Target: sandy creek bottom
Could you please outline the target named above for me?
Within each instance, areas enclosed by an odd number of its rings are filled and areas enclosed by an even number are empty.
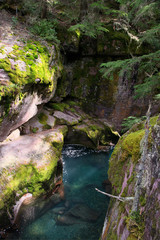
[[[98,152],[81,146],[73,145],[65,145],[62,153],[63,163],[63,178],[65,193],[65,200],[60,201],[59,203],[55,205],[50,204],[44,213],[37,218],[24,225],[17,234],[12,234],[8,239],[25,240],[98,240],[101,234],[106,213],[109,201],[108,197],[99,193],[95,190],[95,186],[103,191],[102,182],[107,179],[107,175],[109,160],[112,151],[108,152]]]

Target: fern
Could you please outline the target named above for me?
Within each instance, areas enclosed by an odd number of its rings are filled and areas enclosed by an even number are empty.
[[[104,78],[112,78],[114,73],[117,72],[119,72],[119,75],[122,76],[126,70],[129,72],[129,70],[132,70],[133,65],[137,64],[139,62],[139,58],[137,57],[136,57],[132,59],[119,60],[106,63],[103,63],[99,66],[101,67],[100,71],[103,75]]]
[[[160,47],[160,24],[158,24],[158,25],[144,32],[140,38],[140,42],[141,44],[145,43],[149,43],[150,45],[156,49],[159,49]]]
[[[125,74],[128,79],[131,78],[132,73],[134,68],[134,66],[138,66],[138,74],[139,76],[143,76],[143,83],[135,86],[136,97],[143,97],[148,94],[158,91],[160,88],[160,61],[159,63],[160,55],[160,50],[158,51],[150,54],[132,58],[132,59],[119,60],[106,63],[103,63],[99,66],[101,67],[100,71],[103,75],[104,78],[113,79],[113,76],[115,72],[119,73],[119,76],[123,76]]]
[[[105,27],[103,23],[99,22],[90,22],[89,20],[85,20],[81,23],[79,23],[70,27],[68,30],[74,32],[78,30],[80,31],[82,35],[84,35],[94,38],[98,37],[96,36],[100,34],[103,32],[107,32],[110,31],[106,28]]]
[[[109,9],[110,8],[106,7],[102,1],[98,1],[93,3],[90,5],[90,7],[100,9],[98,10],[102,10],[105,11]]]
[[[129,117],[124,119],[121,125],[122,127],[122,133],[126,132],[127,131],[134,125],[141,122],[142,121],[146,119],[146,116],[139,117],[129,116]]]
[[[154,96],[155,100],[160,100],[160,94],[156,94],[158,95],[155,95],[155,98]]]
[[[54,42],[59,43],[59,40],[57,38],[57,34],[55,29],[56,23],[57,22],[50,21],[46,19],[42,19],[44,20],[40,20],[31,26],[30,29],[33,34],[38,35],[42,38],[49,41],[56,41]]]

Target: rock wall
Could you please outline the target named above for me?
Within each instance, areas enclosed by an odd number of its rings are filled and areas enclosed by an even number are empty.
[[[121,240],[142,239],[153,239],[158,240],[160,234],[159,230],[160,222],[158,216],[160,213],[159,205],[160,183],[159,167],[160,161],[160,153],[159,149],[160,139],[160,123],[156,122],[158,117],[151,118],[151,125],[152,125],[148,141],[148,146],[144,172],[141,187],[139,205],[139,211],[135,212],[131,215],[132,201],[126,202],[121,202],[117,200],[116,201],[111,198],[108,212],[106,218],[101,238],[102,240],[113,239]],[[141,150],[143,142],[144,130],[144,124],[140,124],[135,126],[120,139],[114,150],[110,160],[109,173],[109,178],[112,184],[113,189],[112,194],[117,196],[126,197],[134,197],[136,185],[135,185],[139,167],[139,160],[141,156]],[[147,163],[152,167],[148,169]]]
[[[141,83],[143,77],[139,75],[138,65],[134,65],[131,71],[131,75],[127,77],[127,69],[123,76],[120,76],[116,70],[112,79],[103,78],[100,72],[100,64],[105,62],[130,58],[130,52],[135,56],[139,56],[150,53],[150,48],[144,45],[138,48],[136,42],[130,40],[128,35],[123,31],[115,31],[113,24],[110,23],[107,27],[110,31],[102,35],[96,39],[92,39],[84,36],[80,38],[73,34],[71,36],[65,32],[65,41],[63,38],[63,31],[60,32],[63,44],[64,64],[64,70],[62,78],[58,82],[55,101],[61,101],[66,98],[76,99],[81,102],[84,110],[94,116],[104,119],[113,125],[117,130],[121,130],[121,124],[124,118],[131,116],[136,116],[138,117],[144,115],[147,111],[149,99],[152,100],[152,97],[147,98],[135,99],[135,91],[134,86]],[[155,114],[160,108],[159,102],[156,102],[152,108],[152,114]]]

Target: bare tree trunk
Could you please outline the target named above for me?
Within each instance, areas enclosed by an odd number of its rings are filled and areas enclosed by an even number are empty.
[[[80,5],[80,13],[79,20],[82,21],[83,21],[85,17],[88,13],[88,0],[81,0]]]
[[[41,0],[41,17],[42,19],[46,17],[47,13],[47,1],[45,0]]]

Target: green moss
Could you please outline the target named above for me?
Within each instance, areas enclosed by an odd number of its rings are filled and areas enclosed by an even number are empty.
[[[129,171],[130,163],[131,160],[134,165],[135,166],[140,158],[141,154],[140,149],[140,143],[145,133],[146,132],[142,129],[139,130],[134,132],[131,132],[127,133],[121,137],[112,154],[111,157],[109,164],[109,170],[108,174],[113,186],[113,190],[115,194],[120,194],[124,177],[124,175],[125,171]],[[135,177],[133,173],[132,172],[132,177],[128,180],[127,185],[129,186],[130,183],[133,182]],[[128,194],[127,193],[127,187],[124,192],[124,195]],[[133,172],[134,172],[134,169],[133,168]]]
[[[79,127],[80,126],[75,126],[74,129],[81,131],[86,133],[87,135],[92,141],[95,145],[96,146],[97,146],[101,133],[101,128],[100,130],[99,126],[93,125],[82,125],[82,128],[81,126]]]
[[[157,116],[151,117],[150,120],[150,125],[153,127],[156,123],[158,119],[158,114]]]
[[[52,91],[55,86],[53,80],[56,69],[56,66],[51,68],[50,69],[49,62],[49,57],[50,59],[49,53],[46,47],[43,46],[38,42],[31,43],[31,41],[24,46],[23,47],[15,45],[13,46],[13,50],[6,58],[0,59],[0,68],[5,70],[8,74],[10,78],[10,82],[9,85],[1,87],[0,90],[0,99],[5,96],[12,95],[13,97],[18,94],[21,90],[22,86],[23,86],[30,83],[36,84],[35,80],[40,78],[40,84],[47,84],[48,86],[48,91]],[[25,65],[26,70],[22,71],[20,69],[17,65],[12,66],[9,57],[13,59],[14,57],[14,61],[21,60]],[[60,70],[61,66],[59,66]]]
[[[0,208],[6,208],[10,209],[15,204],[16,196],[17,191],[19,194],[19,198],[24,194],[28,192],[32,193],[36,197],[41,195],[54,188],[54,180],[56,172],[57,163],[60,157],[63,145],[63,139],[57,139],[54,143],[54,138],[50,136],[48,139],[44,139],[52,146],[49,151],[46,152],[44,159],[47,159],[45,166],[36,168],[38,167],[32,163],[33,162],[24,165],[16,166],[16,171],[14,167],[6,168],[1,171],[0,182],[1,187],[2,191],[0,194]],[[63,132],[66,128],[62,129]]]
[[[19,48],[19,46],[18,45],[14,45],[12,48],[15,50],[18,50]]]
[[[48,116],[46,114],[42,113],[41,112],[38,116],[39,121],[42,125],[46,125],[47,124]]]
[[[64,126],[60,129],[59,129],[63,136],[67,136],[66,135],[68,131],[68,127],[66,126]]]
[[[1,210],[4,206],[4,203],[2,199],[0,199],[0,208]]]
[[[30,130],[34,133],[35,133],[39,130],[37,129],[39,128],[35,127]]]
[[[140,202],[141,206],[145,206],[146,202],[146,196],[145,195],[141,195],[140,198]]]
[[[2,47],[1,45],[0,52],[1,54],[5,54],[4,46],[5,48],[4,44]]]
[[[130,233],[129,239],[142,239],[144,233],[145,225],[144,220],[144,216],[139,214],[141,213],[138,211],[139,212],[134,212],[127,217],[126,216],[126,221],[128,229],[129,229]]]
[[[68,104],[64,103],[49,103],[49,107],[50,107],[56,110],[63,112],[65,108],[66,109],[69,109],[70,108]]]
[[[111,240],[111,239],[114,240],[118,240],[117,235],[113,230],[111,232],[111,229],[107,235],[107,238]]]
[[[124,159],[122,158],[126,158],[125,159],[129,157],[131,157],[131,158],[133,162],[137,162],[140,157],[140,143],[145,133],[145,132],[143,129],[136,132],[132,133],[131,133],[125,138],[121,145],[122,152],[122,156],[121,158],[122,162]]]
[[[127,239],[128,240],[137,240],[137,237],[136,237],[131,234],[130,235]]]

